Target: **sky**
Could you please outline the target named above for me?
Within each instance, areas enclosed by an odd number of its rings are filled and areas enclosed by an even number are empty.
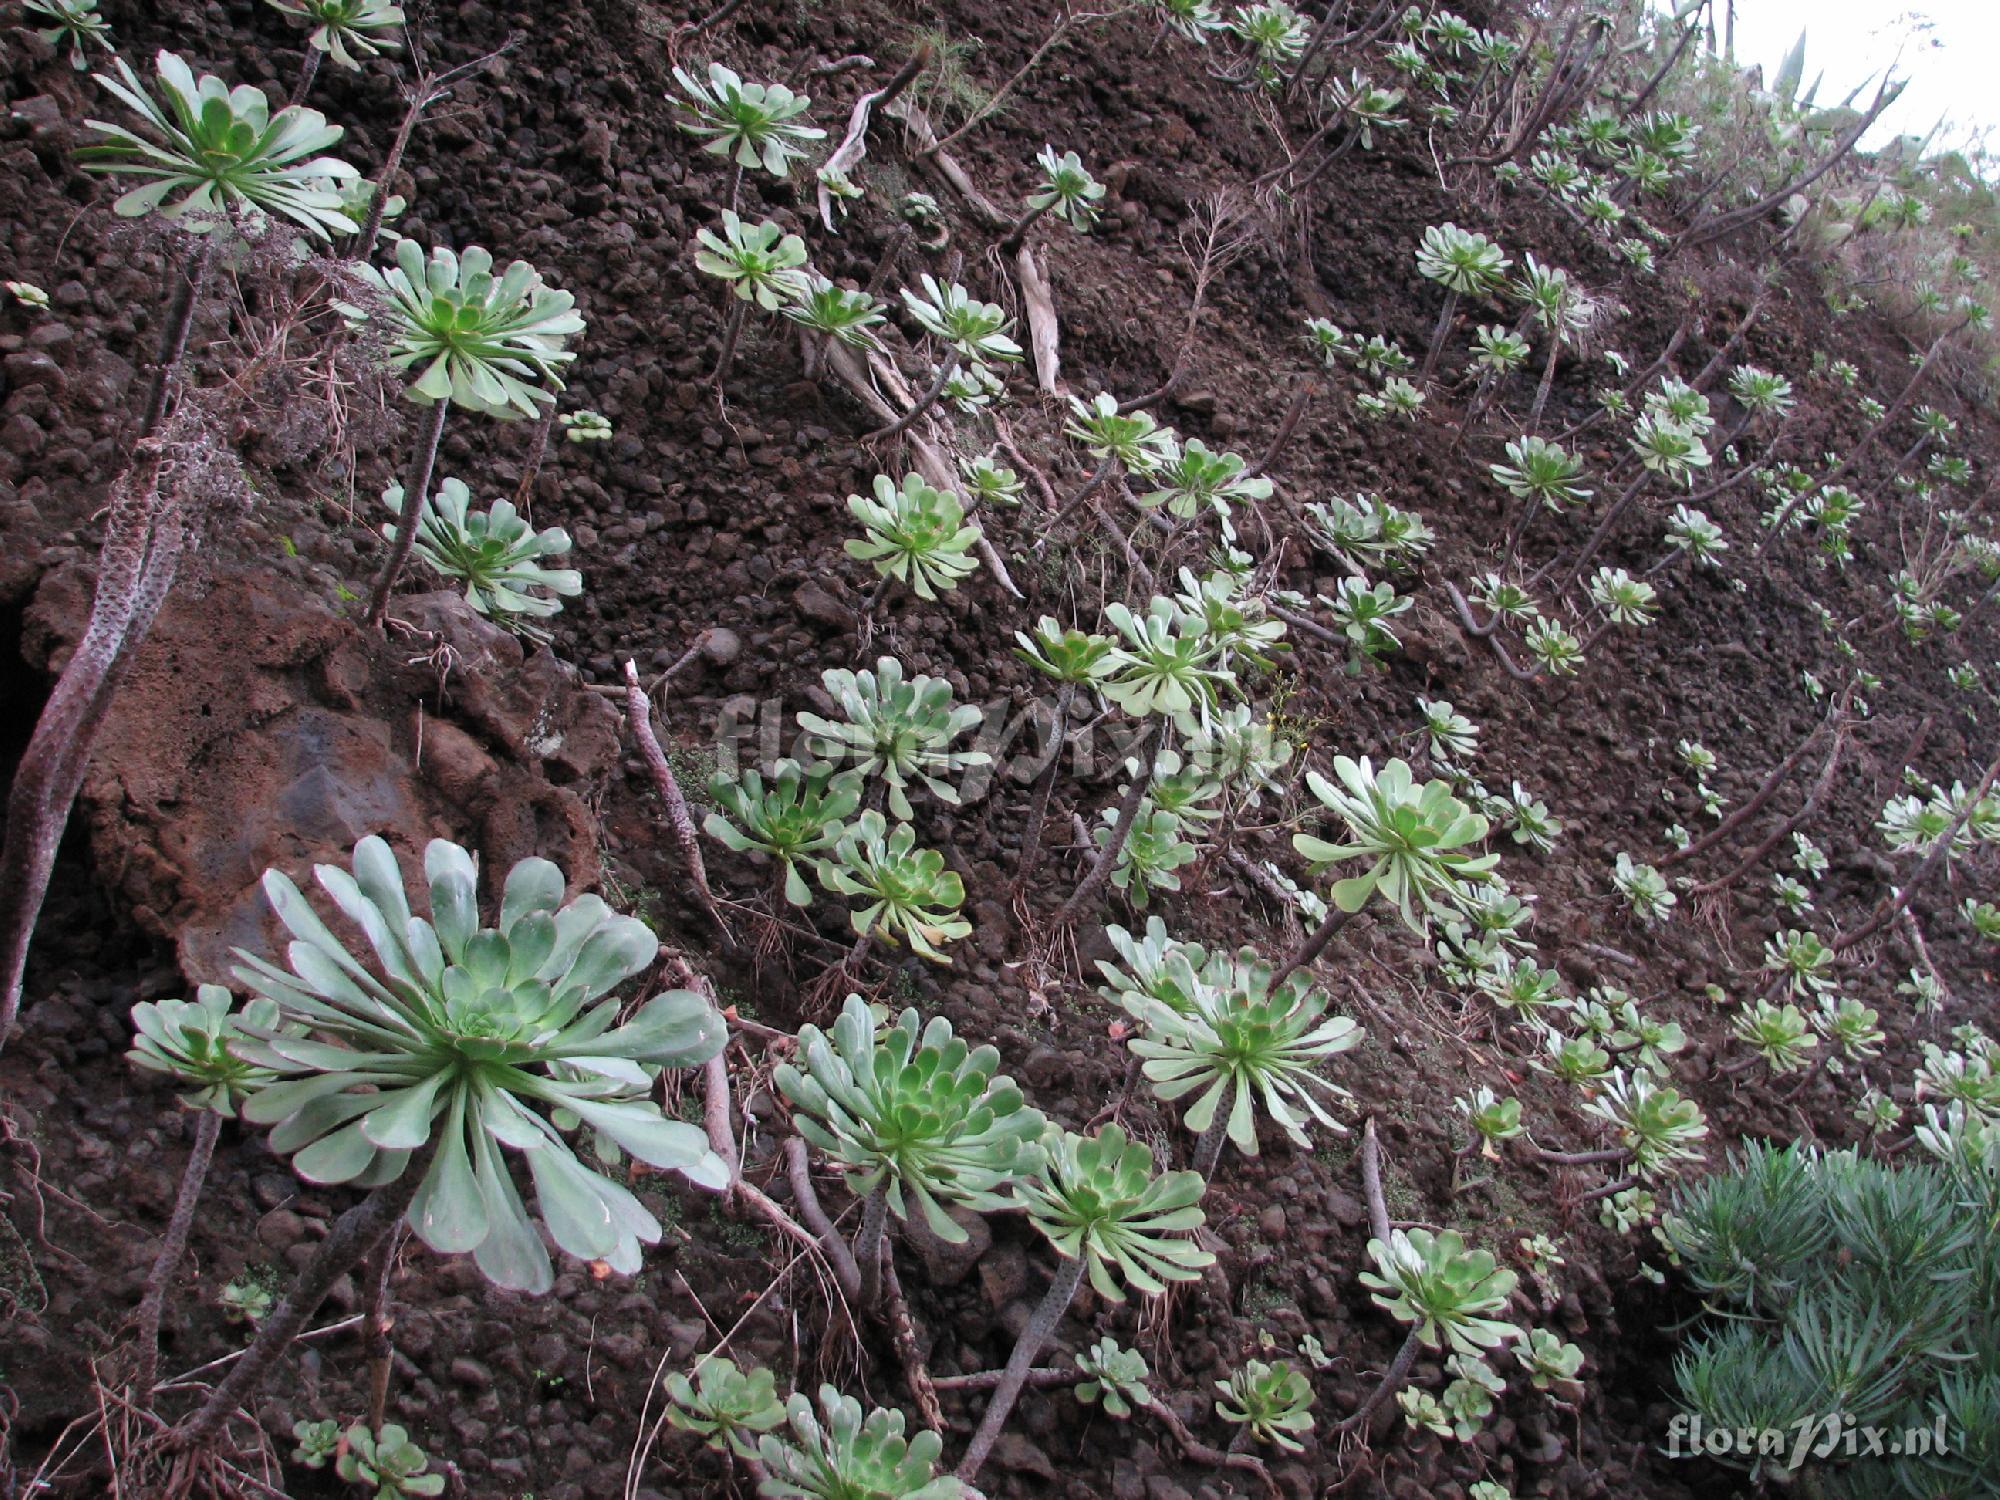
[[[1761,64],[1769,80],[1803,28],[1806,34],[1804,83],[1825,72],[1817,99],[1824,104],[1838,103],[1851,89],[1901,55],[1900,72],[1911,80],[1909,86],[1863,143],[1871,147],[1902,134],[1925,135],[1943,114],[1951,120],[1936,144],[1962,145],[1978,130],[1992,131],[1989,147],[2000,148],[2000,0],[1736,0],[1736,54],[1743,64]]]

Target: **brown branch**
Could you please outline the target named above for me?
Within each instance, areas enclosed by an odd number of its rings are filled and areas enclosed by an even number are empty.
[[[1357,911],[1343,911],[1329,902],[1326,915],[1311,935],[1272,977],[1268,988],[1273,994],[1296,971],[1313,963],[1325,949],[1335,935],[1357,916]]]
[[[964,122],[941,138],[922,148],[922,155],[935,159],[943,150],[994,113],[1002,101],[1077,26],[1112,18],[1137,8],[1137,3],[1128,3],[1103,12],[1070,12],[1063,15],[1044,40],[1017,71],[988,96],[985,100]]]
[[[1140,1408],[1168,1429],[1189,1461],[1233,1469],[1254,1475],[1272,1500],[1279,1500],[1283,1493],[1260,1458],[1250,1454],[1224,1451],[1202,1442],[1194,1436],[1185,1423],[1166,1405],[1153,1398]]]
[[[203,1452],[215,1446],[225,1424],[260,1391],[273,1365],[324,1301],[336,1281],[375,1248],[404,1217],[428,1169],[432,1150],[428,1145],[411,1156],[396,1179],[372,1190],[362,1201],[342,1213],[283,1298],[260,1325],[256,1339],[209,1396],[204,1405],[167,1436],[168,1444],[185,1452]]]
[[[1845,695],[1829,712],[1767,775],[1753,796],[1725,818],[1711,831],[1682,849],[1672,851],[1659,860],[1659,867],[1664,869],[1696,856],[1727,839],[1744,823],[1763,809],[1829,727],[1836,727],[1846,700]]]
[[[1583,1166],[1625,1162],[1632,1158],[1632,1152],[1624,1147],[1597,1149],[1577,1152],[1565,1152],[1550,1150],[1530,1141],[1529,1145],[1539,1159],[1552,1164],[1564,1166]]]
[[[149,1274],[137,1316],[136,1364],[133,1382],[133,1399],[140,1408],[149,1410],[158,1366],[158,1339],[167,1289],[186,1250],[196,1209],[221,1128],[223,1116],[212,1109],[201,1110],[195,1140],[185,1165],[169,1225]]]
[[[826,1256],[848,1301],[857,1306],[861,1301],[863,1280],[858,1264],[846,1242],[820,1204],[810,1176],[810,1163],[806,1141],[792,1135],[785,1140],[781,1149],[786,1161],[787,1175],[800,1216],[816,1238],[813,1242]]]
[[[394,1310],[390,1281],[405,1229],[401,1223],[392,1227],[375,1252],[376,1261],[371,1271],[368,1309],[363,1325],[363,1346],[368,1359],[370,1392],[368,1418],[371,1432],[379,1433],[386,1421],[394,1352],[393,1338]]]
[[[1318,377],[1308,375],[1301,381],[1271,442],[1261,457],[1244,472],[1244,478],[1254,478],[1267,472],[1280,456],[1295,434],[1303,418],[1309,402],[1319,389]]]
[[[1157,389],[1121,404],[1121,413],[1147,409],[1160,403],[1177,391],[1185,374],[1212,281],[1218,273],[1243,255],[1250,238],[1237,227],[1244,211],[1240,203],[1228,189],[1212,194],[1198,211],[1200,249],[1198,255],[1189,248],[1185,231],[1180,244],[1189,254],[1195,280],[1188,314],[1165,381]]]
[[[1797,811],[1777,826],[1761,841],[1728,873],[1694,888],[1692,896],[1710,895],[1731,885],[1755,868],[1768,854],[1809,819],[1833,787],[1848,731],[1845,725],[1838,729],[1826,763],[1818,779]]]
[[[1483,628],[1477,624],[1468,602],[1453,584],[1446,583],[1445,588],[1460,621],[1467,633],[1486,642],[1507,675],[1514,680],[1525,683],[1535,682],[1542,674],[1540,665],[1533,669],[1523,669],[1515,663],[1496,633],[1497,618]]]
[[[1359,1161],[1372,1239],[1387,1247],[1392,1235],[1381,1178],[1380,1144],[1374,1116],[1365,1120]],[[1375,1389],[1357,1410],[1339,1424],[1336,1430],[1344,1432],[1363,1427],[1372,1415],[1401,1387],[1415,1361],[1419,1342],[1418,1328],[1413,1326]]]
[[[891,1250],[886,1242],[882,1248],[883,1314],[890,1327],[893,1342],[903,1366],[918,1413],[927,1429],[941,1433],[948,1431],[932,1378],[925,1363],[908,1306],[900,1285]]]
[[[956,1390],[983,1391],[995,1389],[1006,1374],[1004,1370],[995,1369],[975,1373],[933,1378],[933,1388],[938,1391]],[[1024,1379],[1025,1387],[1032,1389],[1062,1388],[1082,1383],[1086,1377],[1081,1371],[1040,1367],[1029,1369]]]
[[[673,772],[655,736],[651,722],[651,701],[640,683],[635,662],[628,658],[624,670],[627,687],[626,719],[667,812],[668,822],[701,906],[729,948],[735,948],[735,941],[720,913],[706,875],[695,827]]]

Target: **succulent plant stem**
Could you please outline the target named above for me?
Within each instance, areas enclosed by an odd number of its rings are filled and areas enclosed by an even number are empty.
[[[369,1362],[369,1424],[371,1432],[379,1434],[387,1420],[388,1395],[393,1367],[393,1296],[390,1286],[390,1278],[405,1231],[399,1222],[381,1242],[371,1274],[369,1304],[363,1328],[363,1339]]]
[[[429,1148],[410,1157],[398,1178],[372,1190],[367,1197],[341,1215],[286,1294],[261,1325],[256,1338],[213,1391],[205,1405],[172,1432],[172,1443],[182,1450],[201,1450],[214,1444],[228,1419],[258,1392],[277,1360],[340,1279],[383,1241],[408,1210],[429,1164]]]
[[[1045,824],[1054,784],[1059,774],[1065,746],[1066,724],[1076,685],[1065,682],[1060,688],[1054,712],[1048,761],[1037,778],[1027,826],[1023,835],[1021,856],[1014,884],[1014,892],[1017,898],[1024,893],[1039,861]]]
[[[1151,784],[1155,765],[1152,750],[1159,733],[1157,722],[1145,731],[1132,753],[1139,759],[1141,768],[1134,776],[1117,808],[1116,823],[1085,876],[1054,919],[1056,927],[1072,924],[1096,898],[1106,882],[1129,838],[1139,805]]]
[[[1271,977],[1270,988],[1275,993],[1293,973],[1315,961],[1333,938],[1357,913],[1344,911],[1330,905],[1326,916],[1297,952]]]
[[[999,1382],[955,1475],[962,1484],[972,1485],[1003,1428],[1039,1353],[1067,1310],[1086,1271],[1082,1255],[1061,1258],[1054,1278],[1020,1335]]]
[[[531,520],[533,490],[545,460],[550,436],[557,419],[558,402],[552,401],[543,407],[530,434],[529,449],[513,499],[516,510]]]
[[[195,1213],[224,1118],[213,1109],[201,1109],[195,1139],[183,1171],[170,1221],[151,1269],[137,1314],[136,1363],[133,1380],[134,1398],[141,1407],[149,1406],[158,1366],[158,1338],[167,1288],[186,1250]]]
[[[82,637],[51,692],[15,770],[8,796],[5,841],[0,847],[0,1048],[4,1046],[20,1008],[28,951],[71,807],[80,790],[92,745],[118,687],[165,600],[188,540],[189,522],[177,494],[160,491],[164,446],[152,439],[138,444],[134,465],[114,484],[89,620]]]
[[[288,107],[302,106],[312,89],[324,55],[319,48],[308,43],[305,48],[300,73],[288,101]]]
[[[861,1278],[861,1300],[864,1308],[872,1308],[879,1303],[882,1289],[881,1260],[888,1208],[886,1183],[876,1185],[863,1201],[861,1218],[852,1247]]]
[[[725,326],[722,345],[715,370],[710,379],[710,384],[720,389],[733,361],[735,351],[747,313],[748,303],[739,299],[733,301]]]
[[[1419,389],[1427,388],[1434,372],[1445,339],[1448,333],[1460,299],[1457,291],[1448,291],[1430,342],[1417,384]]]
[[[898,437],[905,432],[940,399],[947,383],[963,361],[960,351],[953,349],[948,352],[930,386],[909,410],[888,426],[866,435],[865,441],[883,441]]]
[[[1211,1178],[1218,1162],[1227,1132],[1227,1123],[1235,1089],[1235,1084],[1225,1084],[1224,1091],[1217,1101],[1214,1113],[1208,1125],[1198,1137],[1191,1164],[1192,1169],[1206,1180]]]
[[[436,400],[426,409],[404,487],[403,503],[390,553],[377,579],[367,613],[367,624],[381,629],[396,581],[412,550],[420,517],[427,500],[444,423],[451,404],[449,397]]]
[[[137,439],[140,443],[153,436],[164,417],[183,362],[198,301],[206,286],[212,254],[211,236],[203,236],[190,264],[183,267],[167,315],[161,347]]]

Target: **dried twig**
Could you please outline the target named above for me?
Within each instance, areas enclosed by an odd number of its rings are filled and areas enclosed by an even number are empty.
[[[673,772],[654,733],[651,722],[651,701],[640,683],[636,663],[628,658],[624,670],[627,687],[627,720],[655,786],[664,803],[670,827],[703,910],[728,946],[734,949],[735,941],[719,910],[708,881],[693,821]]]
[[[1184,378],[1213,278],[1247,252],[1252,236],[1244,226],[1245,210],[1240,198],[1227,189],[1212,194],[1196,209],[1191,227],[1183,232],[1179,241],[1193,271],[1194,282],[1189,311],[1165,381],[1154,390],[1121,405],[1121,411],[1129,412],[1155,406],[1176,392]]]
[[[1015,264],[1029,331],[1039,390],[1048,396],[1057,393],[1060,373],[1060,328],[1050,287],[1037,262],[1032,247],[1024,244],[1015,253]]]
[[[862,95],[853,105],[846,134],[824,165],[823,172],[845,175],[852,172],[866,156],[866,139],[873,111],[878,107],[885,110],[915,79],[930,62],[934,54],[932,46],[927,42],[918,48],[882,89]],[[822,222],[829,231],[837,230],[834,199],[823,177],[817,186],[817,205]]]
[[[913,1399],[925,1426],[934,1431],[943,1432],[947,1430],[936,1389],[925,1362],[910,1313],[900,1285],[890,1244],[885,1240],[881,1246],[883,1293],[883,1314],[890,1327],[893,1341],[909,1382]]]

